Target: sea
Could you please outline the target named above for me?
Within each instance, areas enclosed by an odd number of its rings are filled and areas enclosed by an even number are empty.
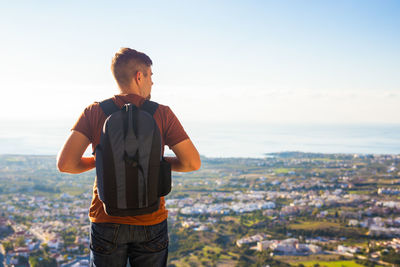
[[[269,153],[292,151],[323,153],[379,154],[400,154],[400,124],[309,124],[305,123],[289,124],[238,122],[233,123],[223,122],[185,122],[184,127],[201,155],[207,157],[245,157],[260,158],[264,157]],[[69,121],[43,121],[21,120],[16,121],[6,120],[0,120],[0,154],[56,155],[61,148],[69,133],[73,123]],[[90,155],[92,147],[89,147],[85,154]],[[166,154],[172,154],[170,150],[166,149]]]

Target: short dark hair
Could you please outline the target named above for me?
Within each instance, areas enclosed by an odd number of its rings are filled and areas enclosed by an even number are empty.
[[[115,55],[112,61],[111,69],[115,79],[119,86],[129,86],[130,83],[133,77],[140,71],[146,76],[146,69],[152,65],[152,60],[145,54],[129,48],[121,48]]]

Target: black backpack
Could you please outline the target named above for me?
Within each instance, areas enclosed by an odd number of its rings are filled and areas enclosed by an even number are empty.
[[[95,148],[97,184],[99,197],[102,202],[106,213],[112,216],[133,216],[147,214],[158,210],[161,196],[167,195],[171,189],[171,165],[164,160],[161,153],[162,146],[160,131],[153,116],[158,107],[158,103],[146,100],[140,108],[132,104],[126,104],[120,109],[111,98],[100,102],[100,106],[107,117],[102,129],[100,143]]]

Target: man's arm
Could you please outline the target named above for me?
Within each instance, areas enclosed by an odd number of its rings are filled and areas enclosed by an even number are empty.
[[[171,164],[171,168],[173,171],[184,172],[194,171],[199,169],[201,165],[200,155],[190,139],[186,139],[170,148],[175,153],[176,157],[165,157],[165,160]]]
[[[71,134],[66,141],[63,147],[59,153],[57,159],[57,166],[60,172],[75,173],[81,173],[89,170],[95,167],[95,157],[81,157],[90,143],[89,139],[83,134],[77,131],[73,130]]]

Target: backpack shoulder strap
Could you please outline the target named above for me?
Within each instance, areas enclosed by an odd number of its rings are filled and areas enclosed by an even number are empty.
[[[109,99],[104,100],[101,102],[99,104],[101,108],[107,117],[111,115],[113,113],[121,109],[116,105],[112,99],[113,98],[109,98]]]
[[[146,100],[141,106],[140,108],[146,111],[152,115],[153,116],[155,112],[158,108],[159,104],[155,102],[148,100]]]

